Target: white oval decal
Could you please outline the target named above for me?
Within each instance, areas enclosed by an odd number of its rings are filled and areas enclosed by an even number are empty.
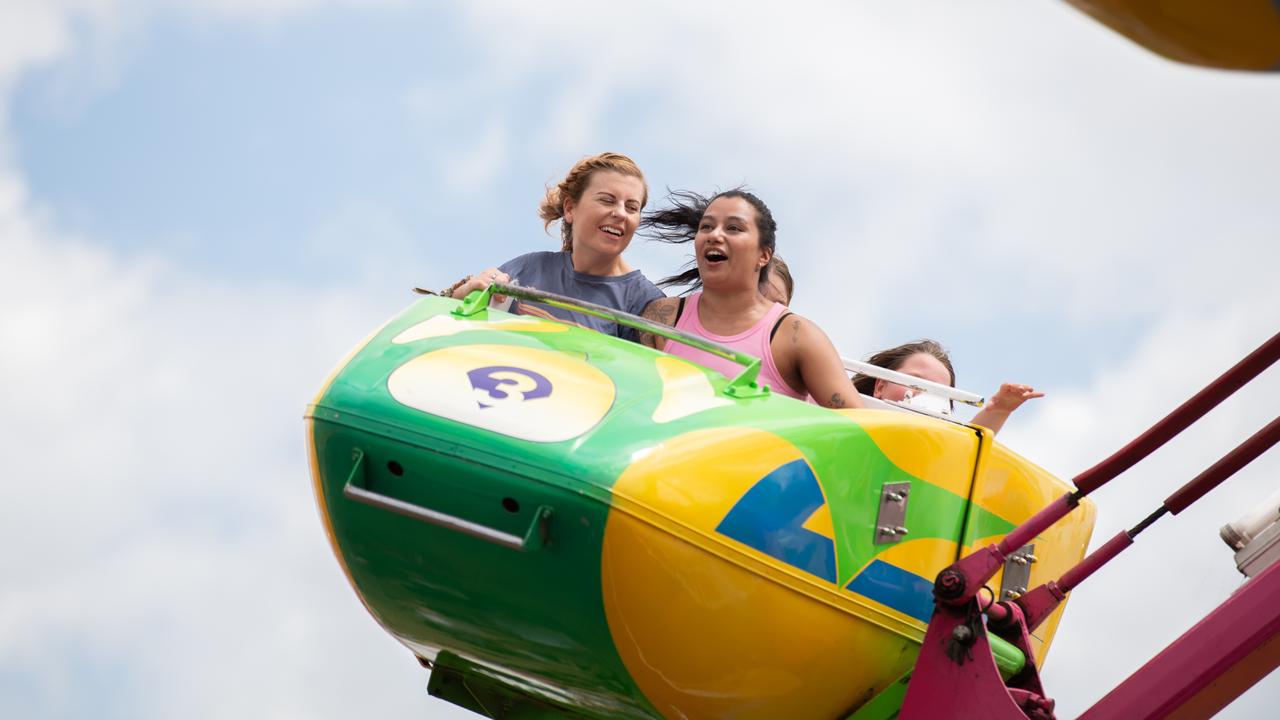
[[[589,431],[607,415],[616,393],[613,382],[605,373],[577,357],[561,352],[505,345],[466,345],[440,349],[420,355],[395,370],[388,379],[388,390],[394,399],[410,408],[509,436],[536,442],[557,442],[572,439]]]

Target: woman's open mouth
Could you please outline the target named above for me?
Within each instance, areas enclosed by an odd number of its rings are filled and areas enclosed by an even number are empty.
[[[715,264],[728,261],[728,256],[724,252],[718,249],[709,249],[704,252],[704,259],[711,264]]]

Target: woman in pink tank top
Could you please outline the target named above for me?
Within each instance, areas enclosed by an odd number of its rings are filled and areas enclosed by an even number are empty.
[[[685,330],[762,359],[759,380],[776,392],[800,399],[811,394],[818,404],[832,408],[861,407],[861,403],[832,343],[818,326],[761,295],[759,287],[767,278],[769,262],[776,245],[776,224],[765,203],[749,192],[737,189],[723,192],[707,200],[693,193],[672,193],[672,207],[655,212],[643,221],[653,235],[662,241],[677,243],[694,242],[696,268],[664,280],[661,285],[690,285],[696,290],[686,298],[667,298],[654,301],[644,312],[646,318]],[[681,343],[642,333],[642,343],[732,376],[742,371],[740,365]]]

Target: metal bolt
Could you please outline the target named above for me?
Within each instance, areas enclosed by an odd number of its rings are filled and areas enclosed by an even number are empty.
[[[877,529],[881,534],[890,535],[906,535],[910,531],[905,527],[899,526],[895,527],[891,526],[882,526]]]
[[[967,583],[965,576],[954,568],[947,568],[940,573],[935,582],[935,595],[941,599],[953,599],[959,597],[965,590]]]
[[[905,494],[901,492],[893,491],[885,494],[885,500],[891,502],[900,502],[906,498]]]

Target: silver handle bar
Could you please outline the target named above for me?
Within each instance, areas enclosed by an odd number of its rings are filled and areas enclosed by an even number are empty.
[[[494,282],[483,291],[473,291],[453,313],[460,316],[470,316],[487,307],[490,297],[495,294],[536,301],[555,307],[576,311],[610,320],[618,324],[647,332],[694,347],[741,364],[746,368],[742,375],[734,378],[726,392],[732,395],[753,395],[756,391],[755,379],[760,367],[760,360],[748,354],[690,333],[612,308],[531,288],[503,284]],[[985,397],[841,356],[845,370],[860,373],[976,407],[985,405]]]
[[[846,370],[859,373],[884,380],[923,392],[928,392],[958,402],[976,407],[982,407],[985,403],[985,397],[944,385],[860,361],[841,356],[841,360]]]

